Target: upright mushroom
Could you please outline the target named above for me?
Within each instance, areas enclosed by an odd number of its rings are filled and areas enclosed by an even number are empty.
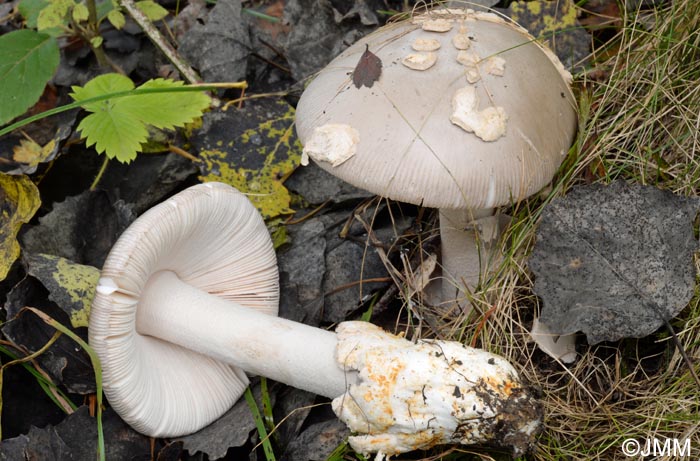
[[[361,39],[326,66],[306,88],[297,106],[296,127],[306,155],[325,170],[354,185],[388,198],[440,209],[440,228],[442,243],[443,303],[463,297],[464,286],[475,287],[494,252],[488,251],[499,234],[499,219],[495,212],[496,207],[510,205],[537,192],[550,181],[570,147],[576,128],[576,104],[569,86],[571,78],[554,54],[520,27],[497,15],[465,9],[438,8],[402,22],[392,23]],[[366,49],[381,60],[381,76],[369,86],[353,85],[352,74]]]
[[[194,432],[216,419],[238,399],[247,384],[247,371],[332,398],[333,411],[354,431],[349,443],[359,452],[390,455],[443,443],[490,443],[512,447],[516,454],[528,449],[541,424],[541,409],[510,364],[501,357],[454,342],[425,340],[415,343],[385,332],[368,322],[343,322],[335,333],[276,317],[278,294],[276,259],[265,224],[249,201],[236,190],[223,184],[211,183],[191,187],[145,213],[121,236],[105,262],[90,315],[89,338],[102,363],[105,394],[121,417],[140,432],[152,436],[176,436]]]

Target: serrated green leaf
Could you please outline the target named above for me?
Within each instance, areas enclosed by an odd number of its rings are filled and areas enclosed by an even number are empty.
[[[72,86],[70,96],[77,102],[110,93],[133,90],[135,86],[131,79],[123,75],[115,73],[109,73],[94,78],[87,83],[84,87],[76,86]],[[111,101],[110,100],[86,104],[81,107],[91,112],[96,112],[106,108]]]
[[[57,27],[67,26],[69,22],[69,12],[75,4],[74,0],[50,0],[48,5],[40,11],[37,20],[37,29],[40,31]]]
[[[127,163],[134,159],[148,138],[147,126],[170,129],[183,125],[202,115],[202,111],[209,106],[210,100],[203,92],[181,92],[131,95],[99,102],[84,104],[84,108],[93,113],[84,118],[78,128],[82,136],[86,138],[88,147],[94,145],[97,152]],[[71,96],[78,102],[101,95],[134,89],[133,82],[127,77],[117,74],[107,74],[94,78],[83,87],[73,86]],[[174,88],[182,87],[183,83],[160,79],[147,81],[140,89]]]
[[[117,9],[112,9],[107,15],[108,20],[115,28],[119,30],[124,27],[125,23],[125,18],[123,14]]]
[[[0,125],[4,124],[23,113],[38,101],[48,80],[52,77],[59,63],[60,53],[56,39],[47,35],[30,30],[19,30],[0,36],[0,82],[2,82],[2,91],[0,91]]]
[[[74,6],[72,13],[73,20],[76,22],[80,22],[85,21],[89,18],[89,11],[86,5],[82,3],[79,3]]]
[[[125,110],[118,104],[119,99],[110,102],[107,107],[84,118],[78,126],[81,136],[86,137],[86,147],[95,146],[95,150],[99,153],[104,153],[110,158],[115,158],[121,162],[128,163],[135,159],[141,145],[148,139],[148,132],[145,126],[141,121],[134,117],[130,110]]]
[[[141,144],[147,140],[148,133],[144,125],[137,119],[131,116],[128,110],[121,109],[119,105],[124,98],[120,98],[82,105],[83,108],[94,113],[84,118],[77,128],[85,138],[87,147],[95,145],[95,150],[99,153],[105,153],[110,158],[116,158],[122,162],[129,162],[135,158]],[[99,76],[91,80],[83,87],[73,86],[70,96],[77,102],[105,94],[130,90],[134,88],[133,82],[127,77],[120,74],[112,73]]]
[[[37,28],[37,21],[39,14],[43,9],[49,5],[49,0],[21,0],[17,7],[19,12],[25,20],[27,28]]]
[[[136,2],[136,6],[143,12],[150,21],[157,21],[162,19],[168,15],[168,11],[164,8],[155,2],[151,0],[146,0],[142,1]]]
[[[124,98],[123,104],[129,107],[138,118],[145,123],[160,129],[173,129],[177,126],[181,126],[202,115],[203,111],[209,107],[211,100],[204,92],[188,92],[186,93],[161,93],[140,95],[136,97]],[[160,78],[145,82],[139,89],[156,88],[178,88],[184,86],[183,82],[168,80]]]

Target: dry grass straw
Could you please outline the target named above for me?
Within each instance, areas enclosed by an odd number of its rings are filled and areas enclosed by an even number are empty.
[[[669,6],[650,13],[638,13],[627,20],[616,40],[609,46],[596,52],[598,56],[612,53],[611,57],[601,63],[597,67],[600,81],[582,78],[582,115],[582,128],[579,139],[579,158],[572,173],[579,176],[587,166],[609,179],[620,176],[645,184],[656,184],[682,194],[697,195],[700,187],[700,162],[696,154],[700,148],[700,3],[688,0],[668,2]],[[647,29],[647,25],[655,25],[654,29]]]
[[[680,194],[697,195],[700,191],[700,91],[700,1],[688,0],[667,2],[654,11],[628,13],[616,38],[593,54],[594,69],[578,77],[581,116],[577,141],[548,195],[529,200],[510,211],[514,218],[504,249],[506,257],[501,269],[473,299],[475,311],[469,318],[443,319],[440,336],[460,340],[501,354],[517,365],[524,377],[541,389],[546,416],[545,429],[532,460],[628,459],[620,449],[624,439],[691,438],[693,460],[700,456],[700,400],[697,386],[672,341],[665,335],[591,347],[583,343],[577,362],[569,366],[552,361],[527,341],[533,313],[539,310],[538,299],[533,295],[526,262],[534,243],[534,231],[542,208],[550,198],[564,194],[572,185],[593,181],[607,182],[617,179],[658,186]],[[673,324],[689,357],[700,361],[700,300],[696,298]]]

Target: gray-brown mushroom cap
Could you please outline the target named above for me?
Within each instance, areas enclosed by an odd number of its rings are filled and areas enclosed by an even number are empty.
[[[335,59],[311,82],[299,101],[296,116],[297,133],[308,154],[324,169],[354,185],[389,198],[439,208],[491,208],[512,203],[533,194],[549,182],[564,158],[575,134],[577,115],[566,72],[553,54],[542,47],[523,29],[493,14],[462,10],[442,9],[382,28],[359,41]],[[382,62],[382,76],[370,87],[355,88],[351,75],[367,46]],[[436,63],[424,70],[413,69],[403,60],[415,61],[417,52],[412,46],[420,38],[440,41]],[[474,106],[456,117],[455,98]],[[446,20],[451,26],[447,32],[434,32],[429,22],[439,19],[442,31]],[[479,59],[478,64],[470,64],[474,55]]]
[[[248,382],[244,372],[232,366],[166,341],[139,333],[137,318],[143,314],[139,301],[151,276],[162,271],[171,271],[187,284],[211,294],[272,315],[277,315],[279,293],[276,257],[264,222],[247,198],[232,187],[219,183],[208,183],[191,187],[144,213],[122,235],[112,249],[104,265],[90,314],[89,339],[102,364],[105,393],[112,406],[124,420],[137,430],[152,436],[169,436],[191,433],[214,421],[233,405],[243,393]],[[171,307],[173,317],[181,313]],[[189,311],[196,307],[187,305]]]

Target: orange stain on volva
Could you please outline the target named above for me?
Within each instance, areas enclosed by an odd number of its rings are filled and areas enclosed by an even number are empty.
[[[502,381],[498,380],[493,377],[487,377],[486,382],[494,391],[500,393],[506,397],[510,396],[513,390],[517,386],[512,380],[508,379]]]
[[[372,402],[375,407],[379,409],[376,413],[382,422],[387,425],[392,424],[393,411],[391,403],[392,393],[396,384],[397,379],[400,373],[406,366],[401,363],[380,363],[378,367],[379,371],[375,372],[375,367],[369,365],[375,361],[366,361],[368,381],[373,383],[366,391],[363,396],[365,402]]]

